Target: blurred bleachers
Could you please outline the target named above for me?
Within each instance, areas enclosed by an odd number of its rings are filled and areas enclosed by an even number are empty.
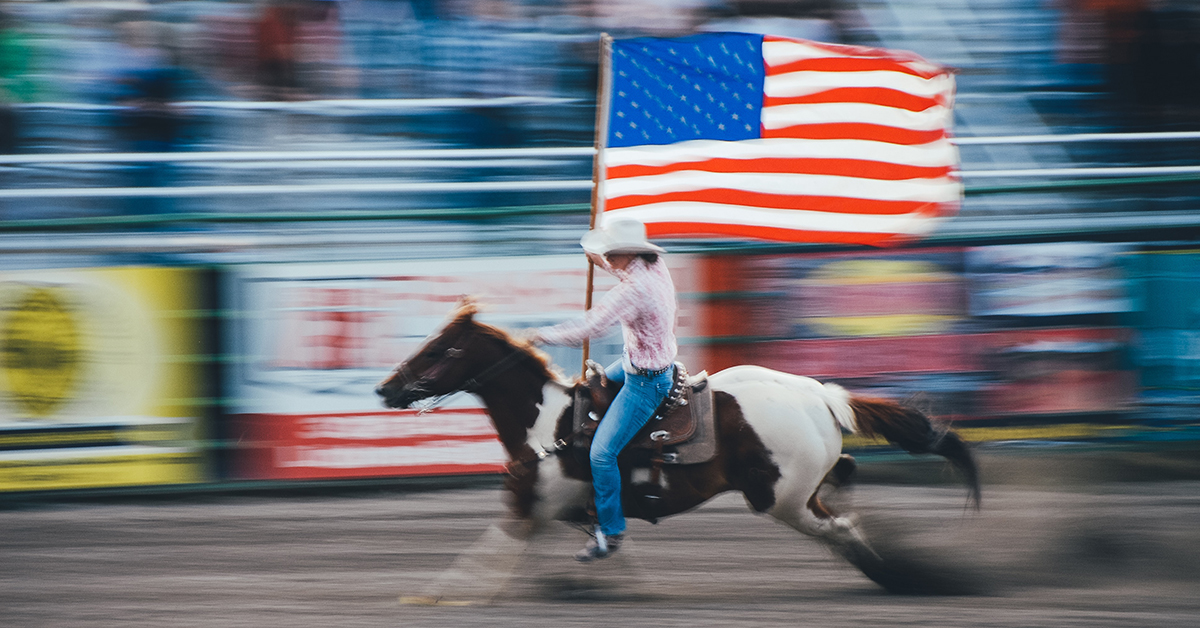
[[[1200,103],[1177,100],[1131,108],[1105,59],[1095,14],[1075,0],[833,0],[788,3],[717,1],[639,3],[356,0],[279,3],[294,11],[293,66],[285,79],[263,77],[261,33],[270,2],[228,1],[190,2],[15,2],[5,6],[30,47],[29,95],[12,105],[18,117],[18,153],[362,150],[432,148],[586,147],[592,143],[598,33],[663,35],[741,26],[914,51],[957,70],[956,134],[961,138],[1196,129]],[[267,180],[273,183],[413,181],[588,180],[591,166],[586,156],[550,161],[514,156],[506,166],[425,168],[276,162],[185,162],[155,166],[124,163],[0,164],[5,188],[229,186]],[[120,198],[0,200],[4,218],[77,217],[171,211],[311,211],[415,207],[433,208],[588,202],[586,190],[550,193],[302,195],[236,201],[198,196],[149,204]],[[961,153],[968,186],[1027,182],[1017,174],[1004,180],[972,178],[972,172],[1130,166],[1195,165],[1199,140],[1163,142],[963,143]],[[961,217],[1190,210],[1200,193],[1196,184],[971,195]],[[166,96],[133,93],[146,84]],[[1058,181],[1076,177],[1066,174],[1037,180]],[[1186,34],[1192,23],[1183,19],[1177,28]]]

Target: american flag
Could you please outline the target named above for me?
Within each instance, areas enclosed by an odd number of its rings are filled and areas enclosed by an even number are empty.
[[[612,41],[609,110],[601,155],[600,223],[619,216],[644,221],[651,236],[717,236],[807,242],[828,242],[888,245],[929,233],[939,219],[956,213],[962,194],[957,151],[950,138],[955,80],[948,71],[911,53],[741,33],[712,33],[672,39],[642,38]]]

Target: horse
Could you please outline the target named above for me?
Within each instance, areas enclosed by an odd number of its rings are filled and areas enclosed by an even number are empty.
[[[717,444],[715,457],[705,463],[663,466],[653,513],[630,492],[634,464],[627,455],[620,460],[625,516],[656,522],[658,518],[683,513],[726,491],[740,491],[753,512],[770,516],[800,532],[824,542],[878,583],[891,590],[896,578],[871,547],[853,516],[840,516],[821,500],[820,490],[844,483],[854,468],[853,459],[842,453],[842,432],[881,437],[913,454],[939,454],[962,474],[975,509],[980,505],[979,470],[970,448],[953,430],[936,427],[924,413],[892,401],[851,394],[839,385],[756,366],[742,364],[710,375]],[[465,390],[481,399],[510,461],[505,486],[510,495],[509,506],[524,531],[508,533],[531,536],[552,520],[585,521],[592,490],[587,455],[569,455],[577,391],[588,383],[566,381],[540,349],[498,327],[479,322],[474,302],[460,302],[445,324],[374,389],[388,408],[408,408],[422,402],[430,404]]]

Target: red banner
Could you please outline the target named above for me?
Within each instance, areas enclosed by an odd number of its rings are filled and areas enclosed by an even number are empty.
[[[245,414],[234,417],[232,437],[239,442],[237,476],[246,479],[300,479],[486,473],[503,471],[506,457],[488,417],[482,409],[463,408],[437,411],[422,415],[414,411],[390,411],[330,414]]]

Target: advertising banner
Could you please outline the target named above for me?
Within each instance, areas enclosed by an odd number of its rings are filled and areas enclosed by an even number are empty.
[[[716,271],[704,284],[710,289],[708,320],[711,363],[727,366],[750,362],[789,372],[838,382],[855,391],[900,399],[921,398],[938,414],[957,420],[1031,418],[1051,420],[1084,416],[1114,415],[1129,412],[1137,396],[1137,381],[1128,361],[1132,336],[1125,320],[1136,308],[1127,272],[1128,245],[1088,243],[1056,243],[910,250],[743,256],[733,261],[722,255],[709,268]]]
[[[474,396],[462,393],[427,414],[383,409],[373,390],[376,384],[445,322],[461,296],[470,295],[482,308],[478,320],[510,330],[551,324],[582,315],[586,280],[586,259],[580,255],[374,263],[303,264],[255,264],[231,268],[225,290],[228,304],[236,313],[229,328],[227,352],[237,358],[227,372],[226,388],[234,406],[225,437],[237,442],[233,470],[236,477],[250,479],[307,479],[496,472],[507,460],[488,417]],[[579,348],[544,347],[556,366],[567,375],[578,374],[582,360]],[[607,337],[593,341],[590,356],[604,363],[620,357],[620,331],[615,326]],[[686,256],[670,256],[671,269],[679,292],[686,296],[692,281]],[[693,319],[681,298],[680,337],[692,334]],[[597,271],[597,299],[615,282]]]
[[[205,401],[202,281],[199,271],[175,268],[126,267],[0,272],[0,492],[197,482],[203,479],[203,457],[197,442],[204,436]]]
[[[1102,415],[1129,411],[1137,395],[1137,376],[1129,367],[1127,358],[1130,330],[1123,328],[1047,328],[1007,330],[989,334],[980,343],[981,352],[996,378],[980,392],[980,412],[994,417],[1024,415]]]
[[[971,315],[979,317],[996,317],[1031,318],[1098,316],[1126,313],[1133,310],[1133,302],[1129,294],[1129,281],[1118,260],[1129,251],[1129,245],[1082,242],[1060,242],[1049,244],[1023,244],[971,248],[966,252],[967,272],[971,282]]]

